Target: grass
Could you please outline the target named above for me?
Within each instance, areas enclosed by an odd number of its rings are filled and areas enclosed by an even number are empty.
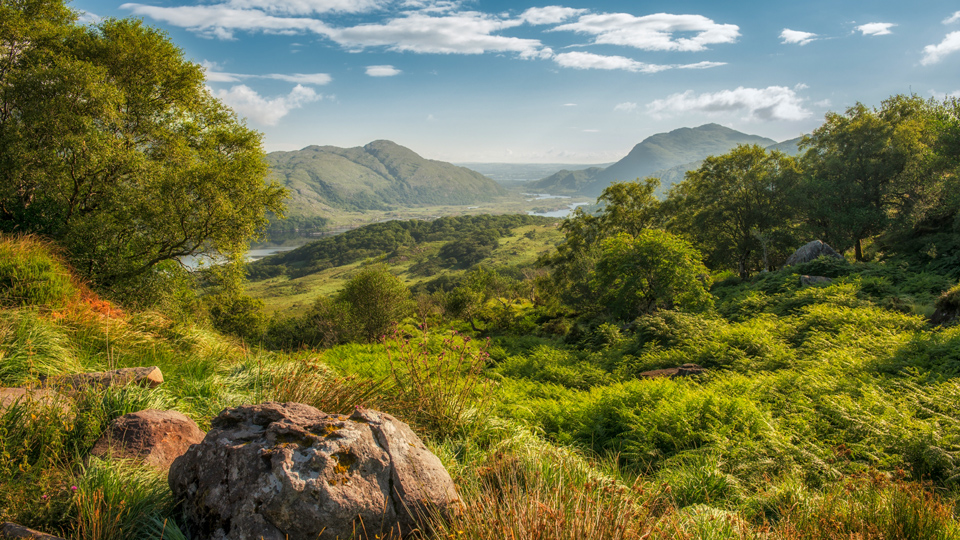
[[[452,473],[464,502],[461,511],[435,519],[427,540],[459,538],[770,539],[959,539],[957,512],[960,472],[960,328],[931,326],[914,308],[934,305],[941,282],[934,276],[896,273],[877,264],[838,270],[831,286],[803,289],[792,276],[774,272],[750,282],[723,281],[713,289],[717,310],[702,315],[663,311],[627,323],[584,325],[574,320],[555,325],[548,311],[525,301],[514,305],[508,323],[495,323],[504,310],[488,309],[477,318],[481,328],[531,328],[532,332],[500,330],[489,344],[437,312],[427,315],[428,333],[420,320],[407,320],[382,344],[345,344],[327,350],[279,353],[250,349],[200,324],[148,311],[126,311],[92,295],[67,292],[39,303],[0,307],[0,384],[38,384],[45,376],[111,367],[158,365],[167,380],[158,390],[130,387],[90,390],[68,403],[68,412],[36,402],[21,402],[0,414],[0,518],[70,538],[187,538],[162,476],[132,464],[90,460],[89,449],[114,417],[143,408],[176,409],[205,427],[225,407],[271,399],[308,403],[330,413],[347,413],[357,404],[378,408],[409,422]],[[638,372],[690,362],[703,364],[708,374],[689,380],[639,380]],[[917,303],[911,307],[885,301],[894,296]],[[568,327],[566,337],[542,329]]]

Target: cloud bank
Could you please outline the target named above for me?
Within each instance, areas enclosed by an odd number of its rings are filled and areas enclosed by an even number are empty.
[[[739,87],[733,90],[725,90],[714,93],[696,94],[693,90],[671,95],[664,99],[654,101],[646,105],[648,113],[656,117],[661,117],[671,114],[689,113],[693,112],[710,114],[729,113],[742,113],[744,119],[768,121],[777,120],[797,121],[807,118],[812,114],[803,107],[802,100],[793,89],[779,86],[771,86],[766,88],[749,88]]]

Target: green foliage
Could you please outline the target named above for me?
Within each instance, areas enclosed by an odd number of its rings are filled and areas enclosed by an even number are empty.
[[[498,239],[509,235],[512,228],[528,225],[554,223],[551,218],[522,215],[479,215],[475,216],[443,217],[429,222],[420,220],[394,221],[369,225],[334,236],[317,240],[295,250],[267,257],[249,265],[248,270],[251,279],[264,279],[277,275],[288,274],[293,277],[301,277],[335,266],[342,266],[371,258],[398,253],[405,249],[414,249],[428,242],[445,241],[450,247],[460,243],[474,243],[467,261],[454,263],[469,266],[477,253],[497,244]]]
[[[265,210],[280,212],[283,191],[276,183],[264,182],[266,171],[259,134],[243,126],[233,113],[205,91],[201,66],[188,62],[164,34],[137,21],[108,19],[91,26],[76,25],[58,0],[2,3],[5,24],[0,29],[0,49],[17,52],[4,55],[0,81],[0,231],[31,232],[54,238],[79,273],[105,290],[131,285],[123,283],[152,271],[157,263],[203,252],[237,252],[266,223]]]
[[[35,308],[22,308],[18,310],[8,310],[0,311],[0,383],[7,386],[13,386],[36,381],[42,378],[81,371],[80,363],[69,346],[69,340],[61,328],[43,317]]]
[[[374,266],[365,269],[347,283],[345,287],[337,296],[337,302],[348,305],[350,310],[344,314],[359,338],[371,342],[376,340],[387,334],[389,330],[411,312],[410,293],[404,284],[384,267]]]
[[[735,269],[743,279],[756,269],[768,270],[783,263],[795,241],[791,229],[794,209],[791,193],[799,172],[796,161],[780,152],[769,152],[756,145],[738,147],[725,155],[706,158],[700,168],[687,174],[686,179],[671,191],[664,208],[668,221],[668,229],[689,238],[706,256],[712,268]]]
[[[79,295],[78,287],[72,282],[70,274],[64,262],[54,255],[51,246],[31,237],[24,238],[0,238],[0,305],[7,306],[42,305],[54,307],[61,307],[70,299]]]
[[[78,480],[76,499],[76,535],[81,538],[93,540],[137,540],[147,538],[161,538],[153,535],[154,520],[171,513],[174,502],[164,474],[148,466],[105,462],[92,457]]]
[[[591,285],[599,306],[614,317],[628,319],[659,309],[703,310],[713,303],[707,291],[709,275],[702,263],[700,254],[686,242],[665,232],[646,229],[634,237],[622,233],[602,242],[600,255]]]

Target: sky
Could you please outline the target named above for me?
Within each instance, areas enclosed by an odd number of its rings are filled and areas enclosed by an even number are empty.
[[[70,5],[89,23],[107,17],[135,17],[164,30],[189,59],[205,67],[209,91],[234,109],[253,128],[263,132],[266,151],[295,150],[309,145],[360,146],[377,139],[393,140],[427,158],[453,162],[604,163],[621,159],[633,146],[652,134],[713,122],[780,141],[812,131],[829,111],[841,112],[858,102],[875,107],[891,95],[912,93],[925,97],[960,96],[960,1],[818,0],[794,1],[638,1],[571,0],[561,3],[519,1],[445,0],[74,0]]]

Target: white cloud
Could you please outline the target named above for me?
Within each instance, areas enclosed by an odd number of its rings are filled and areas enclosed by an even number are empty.
[[[524,57],[536,57],[549,53],[538,40],[494,35],[494,33],[523,24],[518,20],[505,20],[477,12],[464,12],[438,17],[415,13],[380,24],[365,24],[344,28],[325,28],[322,33],[343,46],[359,50],[369,47],[385,47],[391,50],[424,53],[457,54],[481,54],[487,52],[515,52]]]
[[[102,17],[94,13],[85,11],[80,11],[78,17],[76,21],[83,25],[92,24],[96,24],[102,21],[103,19]]]
[[[792,121],[804,119],[811,115],[810,111],[803,108],[802,99],[798,97],[793,89],[779,86],[772,86],[764,89],[739,87],[733,90],[725,90],[714,93],[695,94],[693,90],[671,95],[664,99],[654,101],[646,105],[648,113],[657,117],[675,113],[686,113],[691,112],[711,114],[724,113],[745,113],[745,119],[756,120],[787,120]]]
[[[824,99],[814,103],[813,105],[820,108],[829,108],[832,104],[831,100],[829,99]]]
[[[233,31],[258,31],[268,33],[285,33],[311,31],[322,35],[327,27],[323,22],[311,18],[291,17],[276,17],[257,10],[237,9],[224,4],[169,7],[152,6],[133,3],[121,4],[120,9],[129,10],[135,16],[146,17],[175,26],[188,29],[202,36],[224,39],[233,39]]]
[[[631,112],[636,110],[639,104],[632,102],[624,102],[617,104],[614,108],[614,110],[617,111]]]
[[[557,6],[548,6],[540,8],[535,7],[528,9],[521,14],[519,18],[523,21],[533,25],[539,25],[558,24],[586,12],[586,9],[580,9]]]
[[[575,107],[578,105],[575,103],[566,103],[562,105],[565,107]]]
[[[953,15],[942,21],[945,25],[951,24],[960,21],[960,11],[956,11]]]
[[[947,98],[960,98],[960,89],[950,93],[940,92],[934,90],[930,90],[930,94],[936,99],[943,100]]]
[[[727,63],[725,62],[702,61],[695,63],[691,64],[687,64],[677,65],[671,66],[679,69],[707,69],[727,65]]]
[[[403,72],[391,65],[375,65],[366,67],[366,75],[373,77],[392,77]]]
[[[946,56],[956,51],[960,50],[960,31],[948,33],[939,44],[926,46],[923,51],[924,56],[921,60],[921,64],[926,65],[934,64],[939,62]]]
[[[569,31],[596,36],[593,43],[628,46],[646,50],[671,51],[701,51],[714,44],[733,43],[740,35],[738,26],[730,24],[719,24],[708,18],[700,15],[677,15],[662,13],[638,17],[625,13],[586,14],[574,22],[557,27],[553,31]],[[693,37],[674,37],[679,32],[694,33]]]
[[[643,63],[623,56],[609,56],[583,52],[568,52],[558,54],[552,58],[559,66],[578,69],[622,70],[643,73],[654,73],[672,69],[706,69],[726,65],[722,62],[700,62],[692,64],[676,64],[668,65]]]
[[[377,10],[390,2],[386,0],[230,0],[226,3],[231,7],[241,9],[257,9],[273,13],[306,15],[306,14],[336,12],[345,13],[362,13]]]
[[[232,73],[221,71],[222,67],[216,63],[207,61],[203,61],[201,64],[205,72],[205,77],[208,82],[233,83],[246,79],[264,79],[277,80],[299,84],[305,84],[322,86],[328,84],[332,81],[332,77],[328,74],[323,73],[305,74],[301,73],[287,74],[269,74],[261,75]]]
[[[596,129],[583,129],[582,131],[585,133],[597,133],[601,131],[597,129]]]
[[[212,95],[221,100],[240,114],[260,124],[267,125],[275,125],[293,109],[301,108],[308,103],[320,100],[323,96],[317,93],[311,88],[298,85],[287,95],[269,99],[265,98],[254,90],[244,85],[232,86],[229,90],[211,90]]]
[[[891,28],[898,25],[894,23],[881,23],[868,23],[855,27],[865,36],[873,36],[888,35],[892,33],[890,29]]]
[[[817,39],[817,34],[813,33],[793,30],[784,28],[779,37],[784,44],[794,44],[805,45]]]
[[[670,69],[670,66],[643,63],[621,56],[607,56],[584,52],[568,52],[556,55],[553,60],[560,66],[579,69],[625,70],[634,72],[651,73]]]

